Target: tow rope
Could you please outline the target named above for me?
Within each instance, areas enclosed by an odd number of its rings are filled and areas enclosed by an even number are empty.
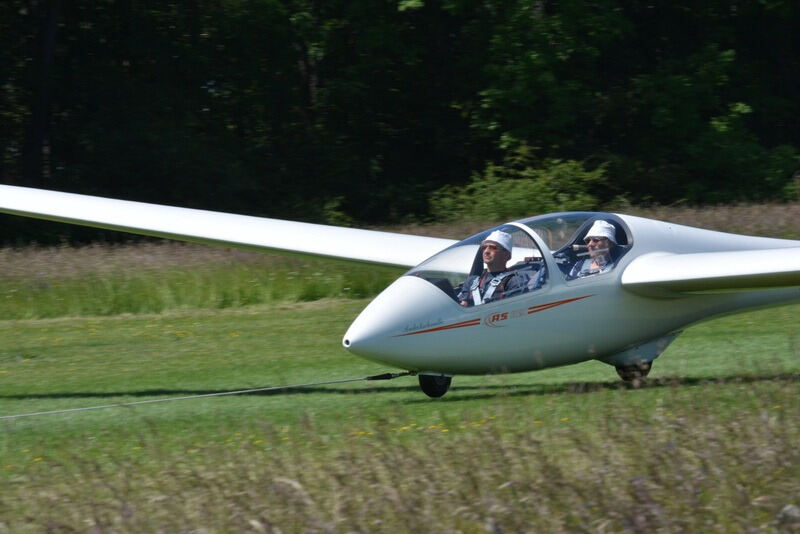
[[[56,414],[121,407],[125,407],[148,404],[203,398],[235,395],[260,392],[294,389],[316,386],[337,384],[360,381],[367,381],[388,380],[404,376],[415,375],[416,373],[409,371],[398,373],[386,373],[363,377],[301,384],[277,386],[271,386],[238,390],[164,398],[92,406],[36,412],[0,416],[0,420]]]

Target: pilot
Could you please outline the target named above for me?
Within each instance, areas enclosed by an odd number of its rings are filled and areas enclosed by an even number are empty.
[[[579,261],[574,265],[569,274],[569,278],[579,278],[607,272],[613,268],[612,251],[616,244],[615,233],[615,226],[604,220],[596,220],[585,236],[584,241],[587,246],[588,252],[588,258]]]
[[[482,259],[487,268],[479,275],[474,275],[469,277],[462,286],[457,298],[462,306],[478,305],[500,299],[523,290],[524,284],[515,271],[508,270],[506,266],[511,257],[512,245],[512,237],[507,233],[495,229],[481,244]]]

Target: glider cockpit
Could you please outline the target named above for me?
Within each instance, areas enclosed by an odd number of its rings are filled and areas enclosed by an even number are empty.
[[[523,219],[491,228],[456,243],[408,271],[406,275],[422,278],[437,287],[453,300],[459,302],[459,294],[468,289],[464,285],[484,271],[484,263],[481,252],[481,245],[492,232],[499,231],[509,235],[512,246],[511,257],[507,265],[507,270],[515,273],[522,281],[515,291],[505,294],[502,298],[510,298],[547,287],[557,275],[557,282],[568,282],[579,277],[571,272],[588,257],[587,245],[584,241],[587,234],[597,221],[606,221],[613,229],[613,241],[609,256],[613,264],[599,275],[611,271],[632,247],[632,237],[626,224],[617,215],[595,212],[571,212],[546,215]]]

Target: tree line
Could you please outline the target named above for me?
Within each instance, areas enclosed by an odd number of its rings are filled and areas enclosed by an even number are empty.
[[[612,202],[693,204],[797,199],[800,162],[800,4],[790,0],[633,1],[345,0],[196,0],[181,2],[144,0],[7,0],[0,7],[0,178],[7,183],[233,212],[338,223],[388,223],[441,217],[441,209],[518,191],[521,181],[537,177],[531,196],[592,209]],[[3,238],[24,234],[27,227],[5,218]],[[564,169],[574,169],[567,198],[562,195]]]

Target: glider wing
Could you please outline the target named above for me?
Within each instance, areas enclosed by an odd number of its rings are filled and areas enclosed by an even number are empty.
[[[23,216],[177,240],[235,247],[304,254],[378,264],[406,267],[414,266],[456,241],[447,239],[331,226],[137,202],[6,185],[0,185],[0,212]]]
[[[800,286],[800,242],[798,247],[683,254],[654,253],[641,256],[633,260],[624,271],[621,281],[623,286],[631,291],[650,294],[657,293],[709,293],[743,291],[758,289]]]

